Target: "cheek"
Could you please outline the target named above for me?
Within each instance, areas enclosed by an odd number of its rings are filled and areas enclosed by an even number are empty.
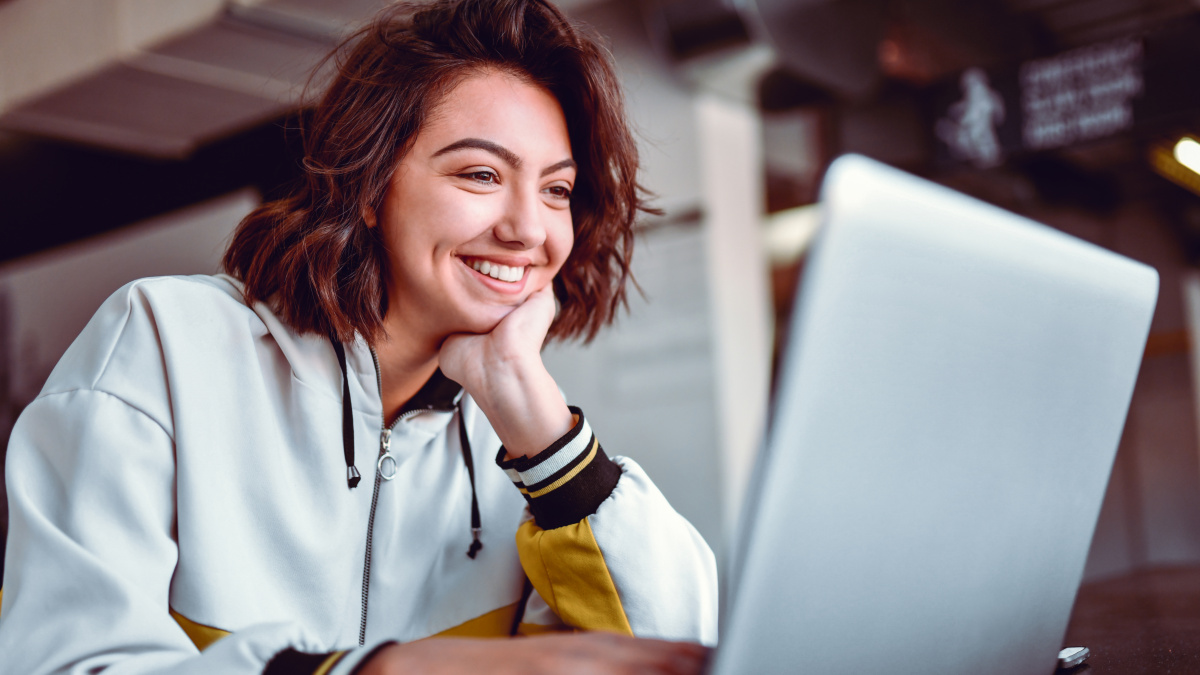
[[[547,242],[547,246],[556,272],[562,267],[572,251],[574,243],[574,236],[573,223],[568,215],[565,221],[557,226]]]

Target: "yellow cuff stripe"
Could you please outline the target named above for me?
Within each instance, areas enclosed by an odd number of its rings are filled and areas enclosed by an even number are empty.
[[[598,449],[598,440],[594,438],[586,458],[569,472],[551,484],[532,493],[529,493],[526,488],[521,488],[521,492],[527,494],[532,498],[536,498],[544,495],[558,488],[567,483],[591,463],[595,457]]]

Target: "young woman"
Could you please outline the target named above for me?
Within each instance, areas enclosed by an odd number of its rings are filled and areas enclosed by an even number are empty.
[[[102,306],[17,423],[8,452],[10,531],[0,612],[0,673],[206,673],[695,672],[715,638],[716,580],[712,554],[694,529],[673,510],[634,461],[604,454],[580,409],[568,407],[539,357],[545,338],[592,337],[623,304],[638,198],[636,153],[609,58],[545,0],[441,0],[433,4],[390,9],[341,49],[333,82],[314,110],[306,135],[305,181],[285,200],[264,205],[243,221],[225,256],[226,276],[146,279],[123,287]],[[521,640],[470,640],[518,634]]]

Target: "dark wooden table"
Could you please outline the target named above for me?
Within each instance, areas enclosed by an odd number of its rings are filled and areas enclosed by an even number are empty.
[[[1063,645],[1088,647],[1092,654],[1084,666],[1063,672],[1073,675],[1200,675],[1200,567],[1171,567],[1139,572],[1123,577],[1084,585],[1080,588]]]

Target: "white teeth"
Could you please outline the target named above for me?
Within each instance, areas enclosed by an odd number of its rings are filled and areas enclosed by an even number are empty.
[[[489,276],[495,279],[511,283],[519,281],[524,276],[524,267],[512,267],[491,262],[484,260],[475,260],[471,265],[476,271]]]

